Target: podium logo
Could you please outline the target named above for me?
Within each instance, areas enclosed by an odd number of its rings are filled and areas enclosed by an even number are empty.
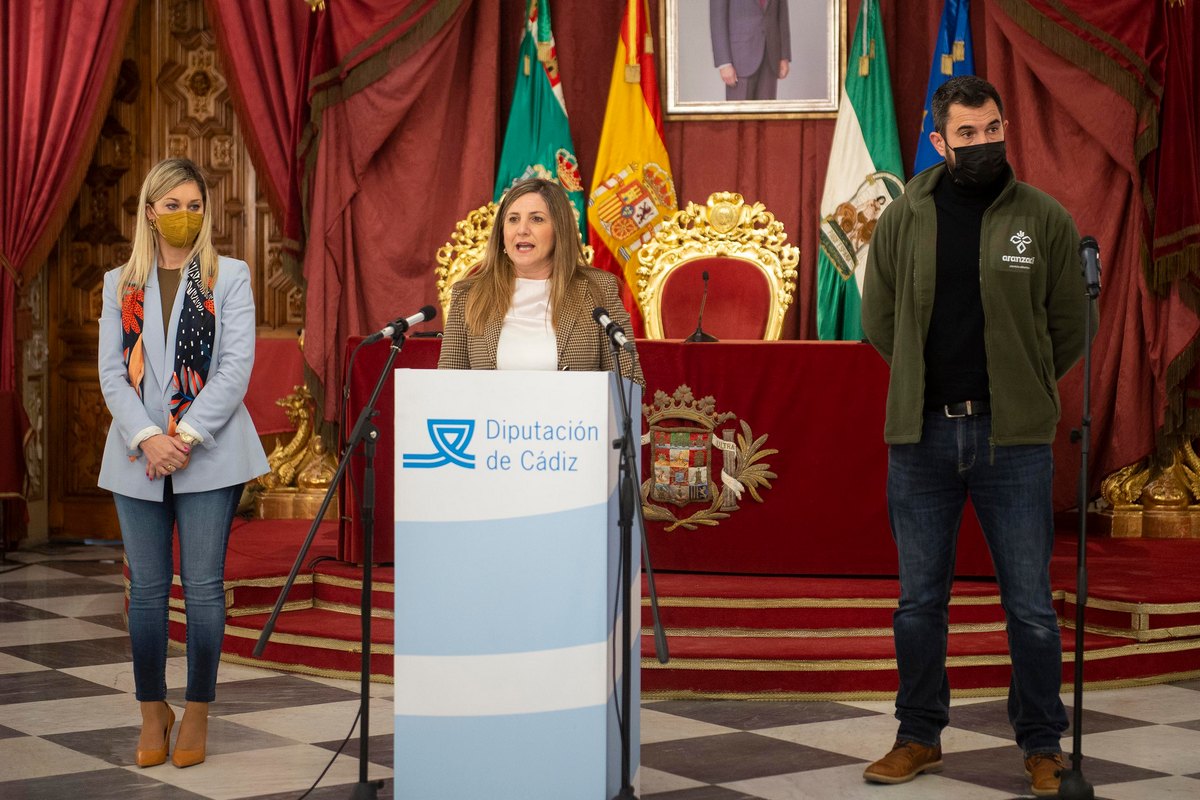
[[[406,468],[436,468],[453,464],[468,469],[475,469],[475,456],[466,452],[474,433],[475,419],[427,419],[427,428],[435,453],[403,453],[402,465]]]

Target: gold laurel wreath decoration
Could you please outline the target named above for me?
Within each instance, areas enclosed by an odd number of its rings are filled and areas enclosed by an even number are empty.
[[[750,427],[745,421],[740,420],[743,432],[737,436],[739,464],[744,465],[735,477],[758,503],[763,503],[762,499],[758,492],[758,487],[771,488],[770,480],[779,477],[774,472],[770,471],[768,463],[756,463],[764,457],[778,453],[778,449],[761,449],[768,437],[767,433],[754,440]]]

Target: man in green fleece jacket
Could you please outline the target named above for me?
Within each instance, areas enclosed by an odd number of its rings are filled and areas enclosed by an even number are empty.
[[[1056,796],[1063,763],[1059,740],[1068,723],[1060,697],[1061,639],[1051,596],[1048,570],[1053,540],[1051,447],[1061,410],[1056,383],[1082,355],[1086,332],[1085,286],[1077,252],[1079,237],[1071,217],[1051,196],[1016,180],[1006,160],[1003,103],[994,86],[974,75],[949,79],[933,96],[933,145],[946,161],[917,174],[881,216],[870,245],[862,308],[863,330],[891,368],[884,439],[889,443],[888,497],[891,525],[898,552],[901,594],[893,625],[900,684],[896,702],[899,730],[892,751],[864,771],[866,781],[898,784],[942,768],[940,733],[948,723],[950,689],[946,669],[948,610],[957,536],[966,497],[971,497],[994,562],[1006,617],[1012,672],[1007,709],[1035,796]]]

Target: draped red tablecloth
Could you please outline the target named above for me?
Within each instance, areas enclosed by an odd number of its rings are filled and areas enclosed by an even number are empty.
[[[727,342],[699,345],[668,341],[641,341],[638,346],[648,384],[644,404],[652,404],[656,390],[672,395],[685,383],[697,399],[712,396],[716,412],[733,412],[737,418],[718,425],[720,429],[748,424],[754,436],[768,435],[762,446],[780,451],[762,458],[777,476],[769,489],[761,489],[762,504],[744,494],[738,509],[715,525],[666,532],[664,522],[647,522],[651,555],[655,569],[738,573],[875,575],[896,573],[895,551],[889,532],[885,492],[887,451],[882,439],[887,367],[868,345],[846,342]],[[390,376],[379,400],[377,462],[375,561],[392,562],[394,551],[392,542],[394,454],[391,432],[395,401]],[[362,349],[351,372],[349,427],[353,424],[385,362],[388,348],[382,344]],[[968,510],[958,549],[958,575],[991,575],[991,565],[973,513]],[[362,458],[356,457],[350,470],[353,487],[342,502],[351,520],[342,529],[339,557],[359,563],[363,559],[356,487],[361,486]],[[396,363],[397,368],[435,368],[440,339],[409,339]],[[677,516],[689,514],[705,505],[673,509]],[[648,449],[643,451],[647,478],[652,460]]]
[[[283,408],[276,402],[295,391],[296,387],[304,384],[304,375],[302,355],[296,338],[281,338],[259,337],[256,341],[255,365],[252,371],[244,402],[260,435],[287,433],[295,430],[296,426],[288,418]]]

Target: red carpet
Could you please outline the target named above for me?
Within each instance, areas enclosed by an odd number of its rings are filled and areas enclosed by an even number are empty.
[[[648,601],[643,601],[643,695],[650,698],[890,699],[897,688],[891,622],[899,587],[895,578],[745,576],[659,573],[657,586],[672,659],[665,667],[654,658]],[[304,521],[238,521],[231,537],[226,573],[228,618],[223,652],[226,660],[331,677],[357,678],[361,661],[359,609],[361,569],[336,560],[337,523],[322,524],[261,661],[250,655],[309,527]],[[1200,677],[1200,583],[1193,572],[1200,559],[1200,540],[1119,540],[1094,538],[1088,543],[1089,582],[1085,642],[1085,684],[1094,689]],[[957,580],[952,591],[948,669],[956,695],[1002,695],[1008,690],[1009,670],[1003,613],[996,584],[988,579]],[[1064,534],[1056,544],[1051,575],[1064,638],[1064,692],[1073,680],[1076,539]],[[391,681],[393,646],[393,570],[376,567],[372,592],[372,680]],[[179,579],[173,589],[170,631],[175,642],[187,641]]]
[[[898,688],[890,619],[899,593],[897,580],[850,577],[816,578],[658,574],[660,606],[672,660],[664,666],[654,657],[648,600],[643,600],[643,696],[654,698],[890,699]],[[1089,594],[1085,619],[1084,681],[1090,687],[1133,685],[1200,676],[1200,583],[1193,577],[1200,541],[1095,539],[1088,542]],[[1009,662],[999,590],[991,580],[956,581],[952,590],[948,668],[956,696],[1003,695],[1009,684]],[[1051,573],[1064,639],[1064,691],[1073,681],[1076,557],[1077,539],[1064,535],[1056,544]]]
[[[261,660],[251,654],[312,523],[302,520],[257,520],[248,522],[240,519],[233,524],[226,563],[226,600],[228,611],[222,658],[226,660],[327,677],[358,678],[361,665],[360,624],[361,568],[335,561],[337,549],[337,522],[321,523]],[[393,638],[393,570],[387,566],[373,569],[371,673],[374,681],[390,682],[392,674]],[[186,645],[186,625],[182,588],[177,574],[172,590],[169,635],[175,643]]]

